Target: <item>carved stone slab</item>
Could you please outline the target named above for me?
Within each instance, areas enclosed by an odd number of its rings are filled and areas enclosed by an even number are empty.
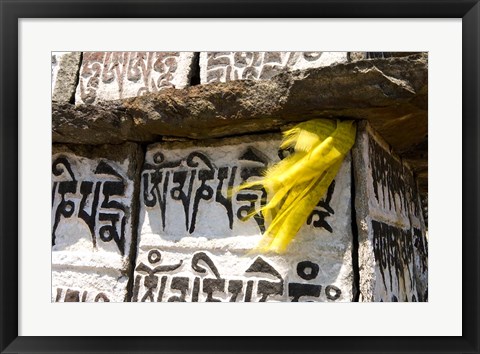
[[[127,284],[129,279],[130,261],[134,249],[133,245],[134,233],[133,226],[136,222],[137,211],[134,202],[138,193],[135,183],[135,177],[143,160],[141,151],[136,144],[128,143],[122,145],[97,147],[77,146],[73,148],[54,144],[52,159],[52,301],[124,301],[127,294]]]
[[[97,102],[139,96],[149,92],[156,92],[164,88],[183,88],[189,84],[193,59],[193,52],[84,52],[79,81],[76,92],[76,104],[93,104]]]
[[[353,154],[356,196],[355,205],[359,237],[360,292],[360,301],[428,301],[427,285],[428,259],[428,245],[417,187],[412,173],[408,167],[397,158],[383,140],[366,124],[362,123],[359,128]]]
[[[269,79],[282,71],[287,69],[294,70],[328,66],[338,62],[347,62],[347,52],[200,52],[200,69],[201,83],[222,82],[245,79],[254,80],[260,80]]]
[[[244,217],[248,213],[257,209],[270,198],[263,189],[241,190],[231,199],[227,199],[227,189],[259,177],[265,168],[289,153],[278,149],[281,137],[276,134],[196,142],[168,142],[149,145],[141,175],[139,237],[132,301],[234,301],[238,302],[281,301],[351,301],[353,278],[352,270],[351,195],[350,155],[345,161],[340,171],[325,197],[321,199],[285,255],[251,253],[266,227],[260,212],[246,221]]]

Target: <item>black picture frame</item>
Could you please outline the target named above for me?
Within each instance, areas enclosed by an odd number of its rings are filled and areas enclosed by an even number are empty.
[[[328,353],[415,353],[478,353],[479,255],[478,231],[479,171],[479,121],[480,6],[477,0],[368,0],[299,0],[197,0],[133,0],[121,1],[52,0],[24,1],[0,0],[1,24],[0,61],[1,78],[0,95],[0,249],[1,255],[0,268],[0,353],[134,353],[141,352],[178,353],[270,353]],[[18,19],[23,18],[133,18],[175,17],[192,18],[207,16],[215,18],[310,18],[314,17],[349,18],[462,18],[462,87],[463,91],[462,188],[463,206],[462,225],[463,308],[462,316],[463,336],[457,337],[193,337],[18,337],[18,211],[18,33]]]

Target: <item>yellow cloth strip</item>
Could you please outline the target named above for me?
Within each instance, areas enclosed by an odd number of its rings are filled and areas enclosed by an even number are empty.
[[[355,142],[356,130],[354,121],[346,121],[322,119],[316,119],[299,124],[285,133],[281,148],[294,147],[294,153],[267,170],[265,176],[260,180],[243,184],[238,190],[246,189],[255,186],[263,186],[271,199],[261,210],[268,225],[267,229],[256,250],[262,252],[270,252],[283,253],[303,225],[314,208],[324,195],[338,172],[344,158]]]

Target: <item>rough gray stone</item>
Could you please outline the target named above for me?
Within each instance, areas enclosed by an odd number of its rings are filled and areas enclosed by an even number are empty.
[[[74,96],[80,67],[81,56],[81,52],[70,52],[57,57],[54,53],[52,57],[52,65],[55,66],[56,75],[54,75],[52,102],[71,102]]]
[[[267,81],[235,81],[194,86],[182,90],[168,89],[138,97],[100,103],[94,106],[81,105],[76,107],[66,104],[53,103],[53,142],[89,144],[118,143],[126,140],[137,141],[158,141],[160,136],[168,136],[201,139],[276,130],[287,124],[321,117],[332,118],[366,119],[372,126],[391,146],[399,154],[425,154],[428,129],[428,64],[426,53],[409,56],[362,60],[300,71],[282,73]],[[424,172],[427,158],[420,157],[420,161],[412,166],[413,171]]]
[[[93,145],[100,144],[120,144],[127,141],[154,141],[157,135],[136,129],[132,117],[127,113],[125,108],[115,102],[103,102],[97,105],[86,105],[76,106],[66,103],[58,103],[52,102],[52,109],[53,124],[52,131],[52,139],[54,143],[62,143],[85,144]]]

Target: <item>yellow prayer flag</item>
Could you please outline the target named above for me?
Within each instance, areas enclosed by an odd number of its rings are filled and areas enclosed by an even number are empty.
[[[270,252],[283,253],[303,225],[314,208],[326,192],[336,175],[346,155],[354,145],[356,133],[355,122],[324,119],[316,119],[301,123],[284,133],[284,139],[280,147],[284,149],[293,147],[294,151],[291,155],[268,169],[262,179],[254,182],[248,182],[240,186],[238,190],[259,186],[265,188],[270,198],[269,202],[260,210],[269,224],[256,250],[263,252]]]

